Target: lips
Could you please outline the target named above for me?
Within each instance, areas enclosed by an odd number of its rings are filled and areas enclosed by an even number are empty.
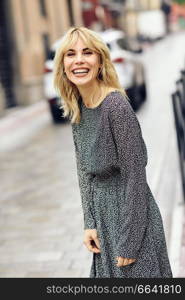
[[[90,71],[89,70],[88,68],[78,68],[80,69],[76,69],[72,70],[72,73],[75,74],[86,74]]]

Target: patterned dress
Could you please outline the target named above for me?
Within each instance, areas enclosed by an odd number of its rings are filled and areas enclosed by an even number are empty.
[[[147,183],[145,167],[147,163],[147,150],[143,139],[139,122],[128,100],[118,91],[113,91],[107,95],[98,107],[94,108],[87,108],[82,101],[79,101],[81,112],[81,120],[79,124],[72,124],[73,137],[75,148],[78,176],[84,216],[84,229],[96,229],[99,237],[101,253],[96,254],[92,254],[92,264],[90,272],[90,278],[150,278],[172,277],[171,269],[168,256],[161,214],[150,189]],[[116,256],[121,256],[127,258],[136,258],[135,262],[129,265],[121,267],[117,267]]]

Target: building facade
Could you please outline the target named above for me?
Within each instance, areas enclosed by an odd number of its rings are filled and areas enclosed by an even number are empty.
[[[125,3],[125,4],[122,21],[122,26],[126,32],[128,36],[133,37],[137,36],[138,32],[138,18],[141,13],[145,11],[160,10],[161,4],[161,0],[127,0]]]
[[[64,33],[70,26],[74,25],[78,26],[83,25],[81,10],[81,0],[1,0],[0,4],[0,82],[2,93],[0,94],[6,96],[0,98],[0,105],[1,115],[5,109],[18,105],[28,105],[43,99],[43,82],[44,62],[47,56],[50,45]]]

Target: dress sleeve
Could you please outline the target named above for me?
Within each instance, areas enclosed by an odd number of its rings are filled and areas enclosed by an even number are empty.
[[[96,227],[95,220],[93,216],[92,196],[91,183],[91,175],[87,173],[83,167],[83,166],[80,161],[79,154],[79,152],[77,148],[77,143],[76,145],[74,130],[73,131],[73,137],[75,146],[76,158],[77,173],[78,177],[78,182],[80,191],[82,207],[83,211],[84,221],[84,229],[95,229]]]
[[[139,122],[130,104],[127,99],[121,99],[117,103],[113,104],[110,111],[110,119],[112,132],[117,151],[118,161],[118,165],[121,175],[121,203],[119,203],[120,211],[120,225],[119,237],[117,247],[117,256],[128,258],[137,258],[142,242],[147,224],[147,198],[146,193],[147,189],[146,174],[145,167],[147,163],[147,153],[145,144],[143,139]]]

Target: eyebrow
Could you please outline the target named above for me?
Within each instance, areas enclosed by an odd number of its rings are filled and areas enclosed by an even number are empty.
[[[84,51],[89,50],[91,49],[89,48],[83,48],[82,50]],[[76,51],[73,49],[68,49],[67,52],[70,51]]]

